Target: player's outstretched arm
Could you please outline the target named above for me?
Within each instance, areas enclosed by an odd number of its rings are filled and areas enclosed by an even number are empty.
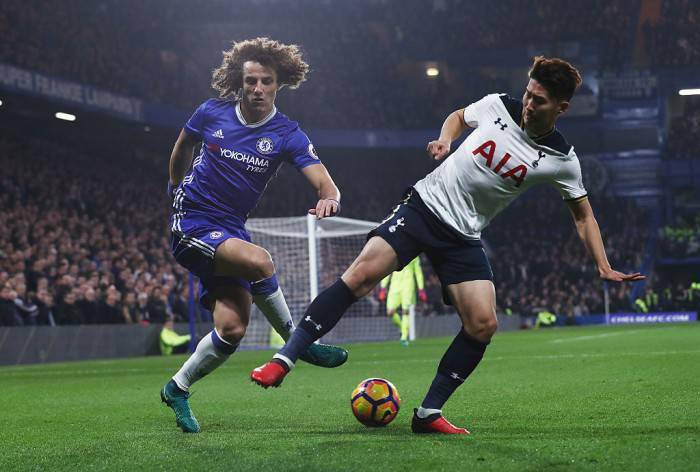
[[[335,216],[340,212],[340,192],[327,170],[323,164],[317,164],[305,167],[301,171],[306,178],[317,191],[319,199],[315,208],[309,209],[308,213],[314,215],[319,219]]]
[[[443,159],[450,153],[451,143],[461,135],[468,127],[464,120],[464,110],[460,109],[453,112],[447,117],[442,126],[439,138],[428,143],[427,150],[429,156],[438,161]]]
[[[575,222],[578,234],[582,241],[593,258],[596,264],[601,278],[610,281],[620,282],[644,280],[646,277],[639,273],[626,274],[613,269],[608,262],[599,227],[595,218],[590,204],[587,198],[583,198],[567,202]]]
[[[183,129],[182,129],[173,148],[170,159],[169,166],[169,184],[175,186],[181,183],[190,167],[193,157],[194,149],[199,141],[193,135],[189,134]]]

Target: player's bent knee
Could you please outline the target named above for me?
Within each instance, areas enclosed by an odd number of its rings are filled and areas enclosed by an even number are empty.
[[[366,295],[378,284],[380,279],[373,275],[371,264],[364,262],[358,262],[353,265],[342,277],[343,280],[357,298],[360,298]]]
[[[484,323],[483,329],[484,333],[491,337],[495,334],[498,328],[498,321],[496,316],[495,315],[491,317]]]
[[[237,324],[226,324],[217,329],[221,337],[227,342],[233,344],[238,344],[243,338],[246,332],[246,328],[244,325],[236,323]]]
[[[261,250],[256,252],[252,262],[254,267],[257,272],[257,280],[265,279],[271,277],[275,272],[275,268],[270,253],[266,250],[261,248]]]
[[[476,318],[464,326],[465,332],[472,337],[484,343],[489,342],[498,329],[498,322],[496,316],[495,315]]]

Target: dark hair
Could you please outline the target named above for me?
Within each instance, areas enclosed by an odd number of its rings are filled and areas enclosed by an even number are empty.
[[[579,71],[570,63],[560,58],[547,58],[543,56],[538,56],[533,58],[533,63],[527,75],[538,82],[548,91],[551,96],[560,101],[569,101],[573,96],[575,91],[580,85],[582,81]]]
[[[305,79],[310,66],[302,58],[300,48],[296,45],[289,45],[264,37],[251,39],[232,43],[232,49],[223,52],[223,60],[221,66],[214,70],[211,85],[219,94],[220,98],[230,98],[239,99],[238,94],[243,85],[243,64],[248,61],[255,61],[264,66],[273,68],[277,74],[277,80],[281,87],[288,86],[293,89],[298,87]]]

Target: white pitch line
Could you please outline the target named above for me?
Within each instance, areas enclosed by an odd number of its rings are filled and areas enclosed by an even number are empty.
[[[589,358],[599,358],[629,356],[659,356],[689,354],[700,354],[700,350],[688,350],[686,351],[662,351],[640,352],[622,352],[600,353],[559,354],[545,355],[520,355],[514,354],[511,356],[488,356],[488,353],[484,358],[484,362],[497,361],[516,361],[533,359],[536,360],[551,360],[566,359]],[[437,359],[402,359],[400,363],[435,363]],[[353,364],[387,364],[387,359],[383,360],[374,360],[370,361],[354,360]]]
[[[644,330],[627,330],[623,331],[604,333],[593,335],[589,335],[574,337],[568,337],[556,339],[548,342],[551,343],[561,343],[573,341],[577,341],[597,339],[615,336],[622,335],[638,333]]]
[[[490,358],[484,356],[484,360],[508,360],[531,359],[550,359],[554,360],[558,359],[593,358],[618,357],[623,356],[663,356],[670,355],[693,354],[700,354],[700,350],[688,350],[686,351],[662,351],[640,352],[625,352],[603,353],[588,353],[566,354],[539,355],[512,357],[505,357],[505,356]]]
[[[633,334],[644,332],[649,332],[644,329],[635,329],[631,330],[618,331],[603,333],[593,335],[589,335],[573,337],[569,337],[559,338],[555,340],[549,341],[549,343],[560,343],[570,341],[586,340],[603,338],[608,337],[620,335]],[[675,330],[679,329],[679,326],[658,326],[654,328],[658,331],[663,330]]]
[[[687,350],[685,351],[666,351],[632,352],[588,353],[540,355],[520,355],[516,353],[510,356],[485,356],[483,361],[518,361],[531,359],[538,360],[552,360],[586,358],[600,358],[625,356],[632,357],[639,356],[643,357],[675,355],[700,354],[700,350]],[[4,372],[0,371],[3,377],[50,376],[66,376],[66,377],[83,375],[132,374],[148,372],[172,372],[172,368],[137,368],[115,369],[82,369],[70,370],[64,368],[56,371],[46,370],[34,371],[30,370],[26,371]],[[379,359],[375,360],[350,360],[355,364],[386,365],[391,362],[386,359]],[[434,364],[439,358],[429,358],[425,359],[401,359],[400,363],[429,363]],[[234,366],[223,365],[218,369],[234,368]]]

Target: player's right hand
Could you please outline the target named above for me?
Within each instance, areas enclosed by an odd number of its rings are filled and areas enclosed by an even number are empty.
[[[308,213],[317,217],[317,219],[322,219],[328,217],[336,216],[340,211],[341,206],[339,201],[335,199],[328,198],[318,200],[316,208],[309,209]]]
[[[438,139],[428,143],[427,148],[428,155],[435,160],[439,161],[445,158],[449,154],[451,146],[449,142],[442,141]]]
[[[378,300],[381,301],[385,301],[387,297],[387,289],[385,288],[380,288],[378,294]]]

